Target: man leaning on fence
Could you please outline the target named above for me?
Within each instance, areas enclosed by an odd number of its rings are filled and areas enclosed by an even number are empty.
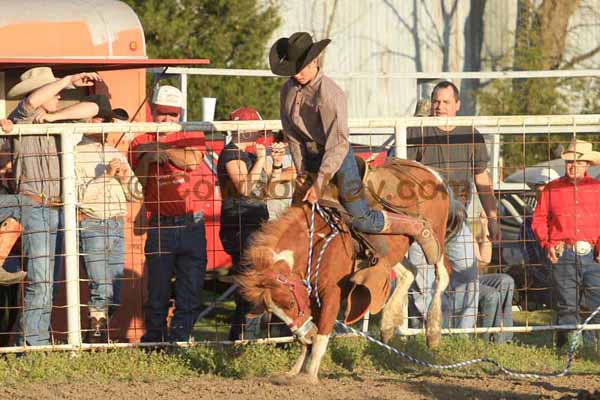
[[[146,209],[150,214],[149,227],[145,247],[148,283],[148,300],[145,306],[145,332],[142,338],[143,342],[188,341],[201,307],[201,294],[207,262],[205,223],[202,208],[205,200],[200,189],[204,178],[200,166],[205,137],[202,132],[171,132],[140,135],[133,140],[130,147],[130,154],[132,165],[144,188],[144,200]],[[152,114],[155,122],[178,122],[182,111],[184,95],[174,86],[162,86],[155,91],[152,102]],[[170,326],[170,332],[167,331],[167,315],[172,292],[171,280],[175,275],[175,311]]]
[[[0,148],[10,148],[12,160],[15,191],[32,207],[23,207],[20,216],[24,231],[23,238],[24,254],[27,258],[27,271],[28,285],[26,286],[22,312],[19,319],[20,334],[16,342],[20,345],[49,345],[49,329],[52,306],[52,288],[54,273],[54,258],[61,200],[61,172],[58,154],[60,137],[53,135],[7,137],[0,139]],[[39,67],[28,70],[21,75],[20,80],[8,93],[8,98],[22,98],[8,117],[13,123],[24,124],[54,122],[56,114],[60,114],[60,119],[71,119],[90,118],[98,112],[97,105],[90,103],[79,103],[59,110],[60,91],[68,88],[92,86],[101,79],[96,73],[82,73],[56,78],[49,67]]]
[[[467,209],[472,199],[472,185],[476,186],[478,195],[488,220],[488,227],[492,239],[499,239],[496,204],[493,194],[492,181],[487,170],[488,154],[483,137],[476,129],[469,127],[442,126],[409,129],[407,141],[408,145],[408,159],[416,160],[439,171],[452,190],[455,198]],[[449,288],[449,306],[451,326],[455,328],[472,328],[476,324],[479,289],[477,265],[473,250],[473,238],[466,221],[446,243],[446,252],[453,268]],[[416,307],[423,316],[430,301],[435,277],[433,267],[428,265],[420,247],[412,245],[409,250],[409,261],[417,267],[418,272],[415,282],[418,292],[413,294]],[[459,91],[453,83],[446,81],[436,84],[431,96],[431,115],[437,117],[455,117],[460,108]]]
[[[600,195],[600,182],[587,174],[590,165],[600,163],[600,153],[592,150],[592,143],[573,139],[561,156],[565,163],[565,175],[549,183],[542,192],[533,216],[532,229],[546,253],[551,264],[552,275],[556,297],[557,325],[574,325],[580,321],[581,305],[585,306],[591,312],[600,305],[600,255],[598,251],[600,242]],[[561,347],[568,343],[569,336],[561,330],[557,335],[556,346]],[[600,316],[596,316],[593,323],[600,323]]]
[[[75,158],[78,194],[80,246],[89,280],[90,295],[89,304],[89,330],[84,341],[91,343],[106,343],[109,338],[109,318],[120,304],[120,281],[123,277],[125,256],[125,241],[124,220],[128,210],[128,201],[143,199],[142,189],[125,156],[118,150],[106,142],[107,133],[94,133],[85,135],[76,148]],[[114,119],[127,121],[129,117],[124,109],[113,109],[107,96],[103,95],[87,96],[83,101],[95,103],[99,109],[98,114],[90,121],[94,123],[112,123]]]

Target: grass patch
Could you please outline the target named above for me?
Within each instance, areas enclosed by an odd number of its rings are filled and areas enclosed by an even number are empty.
[[[296,344],[280,345],[220,346],[199,345],[192,348],[161,352],[147,352],[140,350],[117,350],[93,352],[82,352],[28,353],[21,357],[13,355],[0,356],[0,384],[15,384],[39,381],[51,383],[79,382],[144,381],[169,380],[207,374],[236,378],[274,375],[287,371],[299,356],[300,346]],[[552,332],[536,332],[532,334],[516,334],[514,344],[493,345],[473,336],[445,336],[440,347],[434,351],[427,348],[424,337],[396,337],[391,341],[392,346],[418,359],[437,364],[450,364],[481,357],[493,358],[505,367],[520,372],[535,372],[548,373],[562,371],[566,362],[566,351],[558,351],[552,347]],[[384,349],[361,338],[343,337],[333,337],[321,366],[321,376],[337,377],[370,372],[395,375],[418,371],[429,371],[391,353]],[[597,349],[584,348],[578,353],[572,369],[572,373],[587,374],[600,374],[600,354]],[[553,316],[550,312],[521,312],[514,315],[515,325],[545,325],[551,323]],[[487,364],[479,364],[465,369],[445,370],[436,373],[458,376],[480,376],[499,373],[495,366]],[[232,304],[223,304],[213,314],[212,325],[217,319],[224,327],[220,335],[226,335],[228,324],[225,317]],[[213,339],[208,333],[209,326],[196,325],[199,338]]]
[[[300,347],[294,344],[285,346],[265,345],[222,347],[201,345],[188,349],[171,352],[146,352],[139,350],[119,350],[90,353],[30,353],[20,357],[9,355],[0,359],[0,382],[6,385],[38,381],[53,383],[79,382],[144,381],[168,380],[205,374],[236,378],[273,375],[287,371],[298,356]],[[521,344],[490,345],[481,340],[465,336],[445,337],[440,348],[434,351],[428,349],[422,337],[394,338],[391,344],[396,348],[417,358],[439,364],[446,364],[482,357],[494,358],[504,366],[515,371],[548,373],[563,370],[567,356],[549,347]],[[369,371],[387,374],[400,374],[424,369],[392,354],[386,350],[359,338],[333,338],[320,369],[325,376],[337,376]],[[600,374],[600,356],[597,351],[588,349],[579,353],[572,369],[573,373]],[[494,374],[498,373],[496,368],[488,364],[472,366],[465,369],[442,371],[442,374],[456,376]]]
[[[178,354],[169,355],[158,353],[147,353],[137,350],[117,350],[119,351],[87,352],[81,352],[29,353],[20,357],[9,355],[0,359],[0,381],[8,383],[16,383],[26,381],[39,381],[64,383],[78,380],[108,382],[115,379],[124,381],[139,380],[167,380],[174,376],[179,377],[190,376],[193,372],[187,359]]]

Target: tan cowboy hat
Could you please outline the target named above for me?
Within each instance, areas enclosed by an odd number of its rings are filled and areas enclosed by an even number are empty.
[[[37,68],[32,68],[24,72],[20,77],[21,81],[10,89],[7,95],[10,98],[16,98],[24,96],[41,87],[49,83],[56,81],[57,79],[53,74],[51,68],[47,67],[35,67]]]
[[[561,158],[567,161],[587,161],[593,164],[600,164],[600,152],[593,151],[593,144],[582,140],[572,139],[567,149],[562,153]]]

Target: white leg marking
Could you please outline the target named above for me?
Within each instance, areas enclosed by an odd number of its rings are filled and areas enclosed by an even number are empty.
[[[313,378],[318,379],[318,373],[321,361],[326,351],[330,335],[321,335],[317,334],[313,341],[312,348],[306,364],[306,373]]]
[[[437,347],[441,339],[442,314],[441,307],[442,302],[441,297],[448,285],[449,281],[449,277],[442,258],[439,262],[435,264],[435,270],[436,274],[435,279],[435,287],[432,300],[428,312],[427,325],[426,329],[428,345],[431,347]]]
[[[292,376],[298,375],[302,369],[303,366],[306,359],[306,358],[308,347],[307,345],[303,345],[301,351],[301,352],[298,358],[287,375],[291,377]]]
[[[401,333],[407,327],[408,307],[408,290],[414,280],[414,275],[412,270],[410,270],[401,263],[397,263],[393,269],[396,274],[396,287],[391,297],[382,311],[381,326],[382,339],[386,343],[394,334],[396,329],[399,329]]]

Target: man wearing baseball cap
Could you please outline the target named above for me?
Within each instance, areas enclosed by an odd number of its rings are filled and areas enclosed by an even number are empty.
[[[202,208],[204,201],[198,188],[204,180],[200,166],[203,157],[202,150],[205,140],[202,132],[144,133],[134,139],[129,147],[131,164],[144,188],[144,200],[147,211],[150,215],[148,232],[145,247],[147,265],[148,297],[145,307],[145,332],[142,338],[143,342],[188,341],[201,307],[200,298],[207,262],[205,223]],[[155,90],[151,105],[154,122],[179,122],[183,105],[183,94],[174,86],[161,86]],[[176,276],[175,289],[176,306],[169,333],[167,329],[167,315],[171,291],[171,279]]]
[[[76,147],[75,160],[78,193],[79,241],[85,268],[89,281],[89,328],[84,341],[90,343],[106,343],[109,338],[109,318],[119,306],[120,302],[119,290],[124,271],[125,253],[125,242],[124,219],[128,211],[128,201],[143,199],[142,190],[125,156],[118,150],[106,142],[106,134],[94,133],[85,135]],[[125,109],[113,109],[107,95],[95,95],[84,98],[82,102],[91,102],[98,106],[98,113],[90,120],[94,123],[111,123],[115,120],[127,121],[129,117]]]
[[[532,228],[541,246],[546,252],[550,262],[556,298],[557,324],[562,325],[578,324],[580,320],[580,305],[584,304],[591,310],[595,310],[600,304],[600,225],[598,221],[600,217],[600,182],[587,174],[589,167],[600,163],[600,153],[593,150],[592,143],[573,138],[561,157],[565,162],[565,175],[548,183],[542,192],[533,216]],[[562,330],[557,336],[557,347],[569,344],[568,336]],[[591,323],[598,323],[600,316],[596,316]]]

